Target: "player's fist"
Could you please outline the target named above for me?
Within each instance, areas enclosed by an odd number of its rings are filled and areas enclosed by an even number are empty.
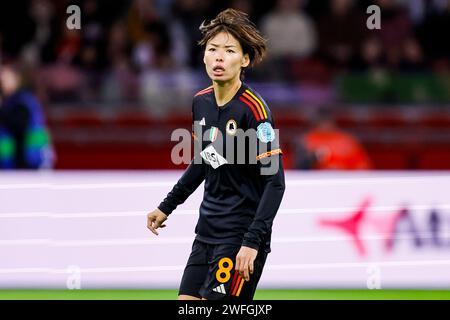
[[[158,235],[158,233],[156,229],[165,227],[164,221],[167,220],[167,215],[157,208],[152,212],[147,215],[147,227],[150,231],[156,235]]]

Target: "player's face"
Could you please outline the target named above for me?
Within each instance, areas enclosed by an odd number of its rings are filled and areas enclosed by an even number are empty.
[[[221,32],[208,41],[205,49],[204,58],[207,74],[213,81],[220,82],[225,82],[239,79],[240,72],[242,67],[247,67],[250,61],[248,54],[244,54],[241,46],[238,40],[230,34],[225,32]]]

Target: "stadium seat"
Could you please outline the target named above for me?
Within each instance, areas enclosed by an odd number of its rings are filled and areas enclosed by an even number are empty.
[[[60,120],[60,124],[67,126],[100,126],[105,124],[106,120],[99,112],[93,111],[70,111],[64,116]]]
[[[150,126],[154,124],[155,122],[151,116],[148,112],[136,111],[125,111],[117,114],[114,118],[114,119],[113,123],[116,125],[128,127],[141,126]]]

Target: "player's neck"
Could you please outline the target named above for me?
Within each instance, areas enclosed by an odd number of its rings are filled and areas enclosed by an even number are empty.
[[[218,83],[213,81],[214,93],[216,101],[216,102],[219,107],[223,106],[227,103],[234,97],[236,93],[240,88],[242,83],[240,79],[238,77],[237,79],[227,82]]]

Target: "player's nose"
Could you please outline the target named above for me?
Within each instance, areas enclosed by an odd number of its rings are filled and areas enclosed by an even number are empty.
[[[222,62],[224,60],[224,56],[222,52],[218,51],[216,54],[215,59],[216,62]]]

